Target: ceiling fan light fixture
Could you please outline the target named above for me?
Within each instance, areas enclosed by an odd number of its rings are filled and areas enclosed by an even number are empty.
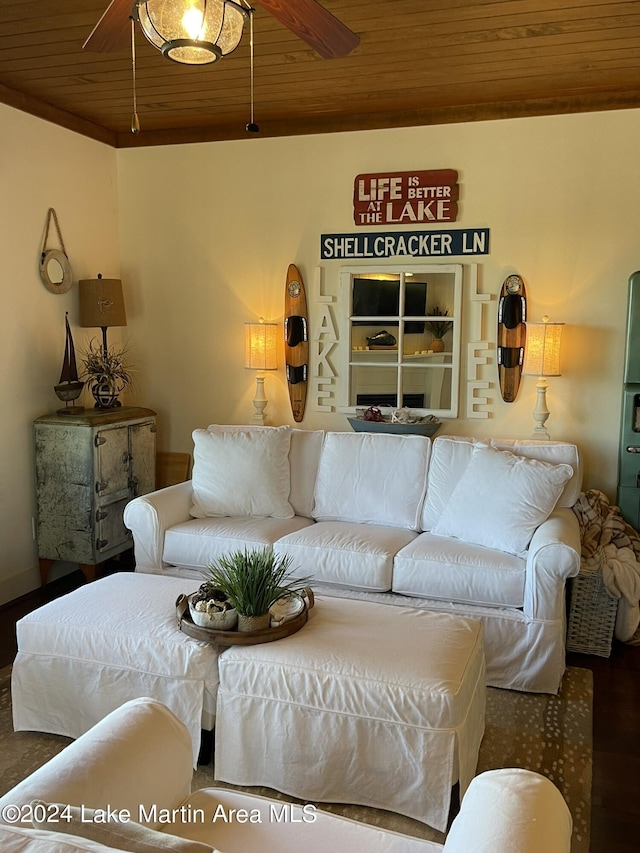
[[[181,64],[192,65],[210,64],[234,51],[241,39],[244,24],[249,14],[244,8],[231,0],[135,0],[134,13],[146,38],[169,59]]]

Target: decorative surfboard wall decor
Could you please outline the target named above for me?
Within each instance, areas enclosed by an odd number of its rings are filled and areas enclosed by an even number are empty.
[[[502,285],[499,299],[498,314],[497,345],[497,358],[500,390],[504,402],[512,402],[516,399],[521,379],[526,338],[526,289],[523,279],[518,275],[508,275]]]
[[[301,422],[304,415],[307,393],[309,353],[308,314],[306,294],[302,277],[296,265],[290,264],[287,271],[285,290],[284,332],[286,375],[292,412],[296,423]]]

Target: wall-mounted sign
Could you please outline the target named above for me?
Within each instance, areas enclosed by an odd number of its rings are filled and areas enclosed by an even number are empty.
[[[459,192],[458,172],[453,169],[404,172],[365,174],[357,175],[354,182],[354,220],[356,225],[427,223],[432,222],[455,222],[457,217]]]
[[[438,231],[384,232],[325,234],[321,235],[320,255],[323,260],[402,257],[414,257],[418,258],[460,256],[465,255],[484,255],[489,253],[489,228],[482,229],[462,229]]]

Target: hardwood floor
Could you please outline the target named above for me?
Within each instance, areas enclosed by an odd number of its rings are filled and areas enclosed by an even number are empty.
[[[609,659],[571,653],[568,657],[568,665],[592,669],[594,678],[594,727],[591,853],[635,853],[640,847],[640,648],[616,643]],[[84,576],[78,571],[14,601],[0,607],[0,668],[10,664],[16,655],[15,622],[28,612],[84,583]],[[130,555],[123,555],[120,559],[104,565],[102,573],[133,569],[133,563]]]
[[[594,676],[593,765],[591,853],[636,853],[640,847],[640,648],[616,643],[609,659],[586,655],[570,654],[567,661],[571,665],[591,668]]]

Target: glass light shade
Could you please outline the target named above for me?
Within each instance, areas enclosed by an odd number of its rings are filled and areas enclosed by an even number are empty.
[[[245,367],[258,370],[272,370],[277,368],[277,324],[271,323],[245,323]]]
[[[136,0],[134,11],[146,38],[166,57],[180,64],[195,65],[209,64],[230,53],[238,46],[248,14],[244,8],[231,0]]]
[[[541,376],[560,376],[560,347],[562,331],[564,324],[544,321],[540,323],[526,323],[526,336],[525,355],[523,371],[526,374]]]

